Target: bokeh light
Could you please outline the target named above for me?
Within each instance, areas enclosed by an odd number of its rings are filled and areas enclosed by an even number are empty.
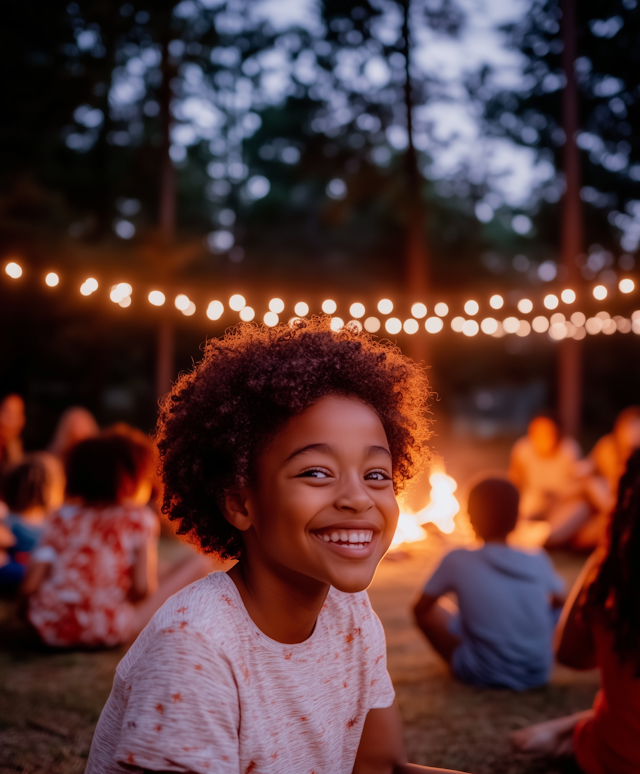
[[[567,330],[565,324],[558,322],[550,325],[549,330],[549,336],[554,340],[558,341],[566,338],[567,334]]]
[[[46,275],[45,279],[45,283],[50,287],[54,287],[58,285],[60,280],[58,274],[51,272]]]
[[[495,334],[498,329],[498,323],[496,319],[490,317],[483,319],[480,326],[482,331],[487,335],[491,335]]]
[[[158,307],[164,305],[166,299],[165,294],[157,290],[152,290],[148,295],[148,299],[151,304]]]
[[[546,332],[549,328],[549,320],[544,316],[538,316],[533,319],[531,324],[534,331],[538,333],[542,333]]]
[[[579,327],[583,327],[586,320],[586,316],[581,312],[578,311],[571,314],[571,322],[574,326]]]
[[[376,333],[381,328],[381,323],[379,319],[375,317],[368,317],[364,323],[364,329],[371,333]]]
[[[264,323],[267,327],[273,327],[277,325],[279,321],[279,315],[272,311],[270,311],[265,314],[263,319]]]
[[[629,278],[625,278],[620,281],[618,286],[620,291],[625,294],[630,293],[635,289],[635,284],[633,280]]]
[[[20,265],[15,262],[10,262],[5,266],[5,271],[8,276],[14,279],[19,279],[22,275],[23,271]]]
[[[304,302],[299,302],[295,304],[294,309],[295,314],[301,317],[306,316],[309,312],[309,305]]]
[[[515,333],[519,328],[520,324],[520,320],[517,318],[512,316],[503,320],[503,328],[506,333],[511,334]]]
[[[585,324],[585,328],[588,334],[593,335],[599,334],[602,330],[603,325],[603,321],[597,317],[591,317],[586,320]]]
[[[349,311],[352,317],[358,319],[364,316],[365,312],[365,308],[362,303],[356,302],[350,306]]]
[[[344,326],[344,322],[342,318],[338,317],[333,317],[330,322],[330,327],[333,331],[337,331],[341,330]]]
[[[466,336],[471,337],[475,336],[479,331],[479,327],[478,323],[474,320],[466,320],[463,325],[462,329],[462,333]]]
[[[379,301],[377,307],[379,312],[386,315],[391,313],[393,310],[393,302],[389,299],[386,298]]]
[[[553,294],[549,294],[545,296],[543,303],[546,309],[552,310],[558,307],[559,303],[558,297]]]
[[[432,316],[428,318],[425,322],[425,328],[428,333],[435,334],[439,332],[444,328],[444,324],[441,318]]]
[[[230,297],[229,304],[230,309],[237,312],[241,311],[246,305],[246,301],[244,297],[240,294],[235,294]]]
[[[255,312],[253,308],[249,306],[245,306],[239,313],[240,319],[245,322],[248,322],[254,319],[255,315]]]
[[[563,303],[570,304],[575,302],[576,298],[576,293],[571,289],[564,289],[561,294],[561,299]]]
[[[189,317],[194,315],[196,311],[196,307],[194,302],[190,301],[188,305],[185,309],[181,310],[184,315]]]
[[[331,299],[326,299],[328,300],[323,301],[322,306],[321,305],[322,311],[326,314],[334,314],[337,309],[337,305],[335,301]]]
[[[501,295],[496,294],[491,297],[489,303],[492,308],[497,310],[502,308],[504,304],[504,300]]]
[[[447,304],[443,302],[439,302],[435,305],[434,310],[435,314],[439,317],[446,317],[449,311],[449,308]]]
[[[554,313],[550,318],[550,323],[551,325],[558,324],[564,324],[566,320],[564,314],[560,313]]]
[[[530,299],[524,298],[519,301],[517,305],[518,310],[523,314],[527,314],[531,312],[533,308],[533,304]]]
[[[97,290],[99,286],[97,280],[94,278],[89,278],[81,285],[80,289],[81,295],[88,296]]]
[[[414,318],[421,319],[425,317],[427,313],[427,308],[425,304],[419,302],[413,304],[411,308],[411,313]]]
[[[419,329],[419,323],[414,318],[409,318],[404,322],[403,327],[404,331],[408,334],[412,335],[416,333]]]
[[[454,332],[458,333],[462,332],[465,320],[465,318],[460,316],[455,316],[451,321],[451,327]]]
[[[274,298],[269,301],[269,305],[268,305],[270,312],[274,313],[278,315],[284,311],[285,305],[283,300],[279,298]]]
[[[118,301],[119,306],[123,308],[127,308],[131,305],[132,301],[131,297],[132,296],[128,295],[123,297]]]
[[[174,301],[176,309],[183,312],[187,310],[190,304],[190,300],[187,296],[183,294],[179,294]]]
[[[519,326],[515,334],[520,337],[524,337],[528,336],[531,332],[531,324],[526,320],[520,320]]]
[[[209,303],[206,311],[206,315],[210,320],[214,321],[219,319],[222,315],[224,311],[224,305],[218,300],[214,300]]]
[[[479,304],[474,300],[468,300],[464,306],[464,312],[470,316],[473,316],[478,313],[479,309]],[[475,335],[474,333],[470,335]]]
[[[604,300],[607,296],[608,292],[606,287],[603,285],[596,285],[593,290],[593,295],[595,299],[600,300]]]
[[[393,317],[386,319],[385,328],[387,332],[391,334],[395,334],[399,333],[402,329],[402,323],[400,319]]]

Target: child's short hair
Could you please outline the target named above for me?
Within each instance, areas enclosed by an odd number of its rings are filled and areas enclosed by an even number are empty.
[[[122,433],[110,433],[100,437],[88,439],[77,444],[71,450],[66,465],[67,484],[66,491],[68,496],[80,498],[90,504],[112,504],[118,501],[126,477],[137,486],[148,473],[151,457],[151,450],[149,442],[145,445],[138,439]]]
[[[3,477],[2,484],[2,498],[11,512],[19,514],[36,507],[49,508],[52,483],[51,476],[44,461],[36,455],[27,457],[24,461],[13,466],[7,470]]]
[[[474,485],[469,493],[467,509],[471,523],[477,535],[484,540],[504,538],[516,527],[519,505],[519,494],[517,488],[508,480],[501,478],[485,478]]]
[[[204,551],[226,558],[238,558],[242,548],[240,533],[225,520],[221,508],[225,492],[236,483],[248,483],[252,478],[257,457],[288,419],[300,413],[327,395],[340,395],[354,398],[372,407],[382,422],[391,449],[395,490],[415,474],[428,455],[428,384],[424,368],[402,355],[398,347],[374,340],[371,336],[348,326],[338,332],[331,331],[328,318],[314,318],[270,328],[249,324],[238,325],[223,338],[207,341],[203,360],[190,373],[182,375],[162,404],[156,435],[164,485],[163,512],[178,523],[178,534],[188,534]]]

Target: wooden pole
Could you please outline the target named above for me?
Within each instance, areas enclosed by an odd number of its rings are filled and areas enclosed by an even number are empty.
[[[565,139],[563,164],[566,183],[564,198],[561,243],[561,261],[568,287],[575,287],[579,280],[577,258],[583,247],[583,228],[580,192],[580,156],[576,138],[579,127],[579,112],[578,89],[575,73],[575,61],[577,57],[577,31],[575,7],[575,0],[562,0],[563,67],[566,79],[566,83],[563,93],[563,124]],[[560,342],[558,354],[558,410],[563,432],[573,437],[577,436],[580,430],[582,410],[582,343],[573,339],[566,339]]]
[[[428,258],[425,234],[426,211],[422,196],[422,181],[418,163],[418,157],[414,142],[413,125],[413,98],[411,78],[410,0],[402,0],[403,16],[402,33],[405,68],[404,98],[406,115],[408,142],[405,156],[406,200],[405,264],[406,296],[410,303],[418,301],[426,302],[428,285]],[[427,333],[421,330],[407,341],[406,352],[416,361],[426,360],[428,352]]]

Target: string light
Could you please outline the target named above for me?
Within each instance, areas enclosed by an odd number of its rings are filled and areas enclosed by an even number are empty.
[[[523,314],[527,314],[531,312],[533,308],[533,302],[529,299],[525,298],[518,301],[517,307],[519,311]]]
[[[181,310],[184,315],[189,317],[196,313],[196,307],[194,303],[190,300],[189,303],[185,310]]]
[[[469,337],[476,336],[479,330],[479,324],[474,320],[467,320],[463,323],[462,332],[463,334]]]
[[[550,318],[550,323],[551,325],[560,324],[564,324],[566,321],[564,314],[560,313],[554,313]]]
[[[393,302],[389,299],[386,298],[379,301],[377,307],[379,312],[386,315],[391,313],[394,307]]]
[[[380,320],[375,317],[368,317],[364,323],[364,329],[371,333],[376,333],[380,329],[381,325]]]
[[[603,285],[596,285],[593,290],[593,295],[595,299],[600,300],[604,300],[607,296],[607,292],[608,294],[607,288]]]
[[[516,334],[520,337],[524,337],[528,336],[531,332],[531,324],[526,320],[520,320],[519,326],[517,332],[516,330]]]
[[[127,308],[131,305],[132,301],[131,297],[132,296],[128,295],[123,297],[118,301],[119,306],[123,308]],[[194,306],[194,310],[195,312],[195,308]]]
[[[231,296],[229,302],[229,306],[233,311],[240,312],[246,305],[245,297],[240,294],[235,294]]]
[[[337,309],[337,305],[335,301],[331,299],[326,299],[328,300],[323,301],[322,306],[321,305],[322,311],[326,314],[334,314]]]
[[[269,303],[269,311],[278,315],[284,311],[285,305],[283,300],[279,298],[272,298]]]
[[[153,305],[159,307],[164,305],[166,298],[163,292],[156,290],[152,290],[148,295],[148,301]]]
[[[457,316],[451,320],[451,327],[453,331],[458,333],[462,332],[465,321],[465,317]]]
[[[439,317],[432,317],[434,316],[428,318],[425,322],[425,328],[428,333],[435,334],[439,332],[443,329],[444,325],[443,320]]]
[[[571,322],[575,327],[579,328],[584,326],[586,320],[586,316],[581,312],[578,311],[571,314]]]
[[[254,319],[255,315],[255,312],[253,308],[249,306],[245,306],[239,313],[240,319],[245,322],[248,322]]]
[[[546,332],[549,328],[549,320],[544,316],[538,316],[533,319],[531,324],[534,331],[538,333],[542,333]]]
[[[222,303],[218,300],[214,300],[209,303],[206,311],[206,315],[210,320],[214,321],[219,319],[222,315],[224,311],[224,307]]]
[[[496,294],[491,297],[489,301],[490,305],[493,309],[497,310],[502,308],[504,304],[504,300],[501,295]]]
[[[342,318],[338,317],[332,317],[330,324],[330,329],[336,332],[340,330],[344,327],[344,322]]]
[[[307,303],[303,302],[298,302],[294,307],[294,313],[300,317],[305,317],[309,312],[309,307]]]
[[[94,278],[89,278],[81,285],[80,290],[81,294],[85,296],[89,296],[98,289],[98,281]]]
[[[558,341],[566,338],[567,334],[567,330],[565,324],[558,322],[550,325],[549,330],[549,336],[554,340]]]
[[[358,302],[351,305],[349,311],[352,317],[358,319],[364,316],[365,312],[365,306],[361,303]]]
[[[414,318],[421,319],[425,317],[427,313],[427,308],[425,304],[419,302],[413,304],[411,308],[411,313]]]
[[[611,335],[617,331],[617,326],[616,322],[612,319],[607,319],[609,320],[603,321],[603,325],[602,332],[606,335]]]
[[[603,322],[600,318],[596,317],[591,317],[586,320],[585,324],[585,328],[587,332],[591,335],[595,335],[601,332],[603,324]]]
[[[435,314],[439,317],[446,317],[449,312],[449,308],[447,304],[443,302],[440,302],[435,304],[434,310]]]
[[[618,287],[621,292],[627,294],[632,292],[635,288],[635,284],[633,280],[629,278],[625,278],[620,281]]]
[[[58,275],[54,272],[51,272],[46,275],[45,280],[46,285],[50,287],[54,287],[58,285],[60,280]]]
[[[571,304],[575,302],[576,298],[576,293],[571,289],[564,289],[561,294],[561,300],[567,304]]]
[[[586,331],[584,327],[578,327],[575,331],[573,337],[576,340],[581,340],[585,338],[586,336]]]
[[[412,335],[416,333],[419,329],[419,323],[414,318],[409,318],[404,322],[403,327],[404,331],[408,334]]]
[[[400,319],[393,317],[386,319],[385,328],[387,332],[391,334],[395,334],[399,333],[402,329],[402,323]]]
[[[483,319],[480,325],[481,329],[485,334],[490,335],[495,334],[498,329],[498,321],[493,318],[490,317]]]
[[[545,296],[543,303],[545,307],[550,310],[556,309],[559,303],[557,296],[553,294],[549,294]]]
[[[130,297],[132,292],[132,286],[127,283],[119,283],[119,284],[112,286],[110,293],[110,299],[112,302],[120,304],[126,297]]]
[[[19,279],[22,275],[23,271],[20,265],[15,262],[10,262],[6,265],[5,270],[6,274],[13,279]]]
[[[179,294],[174,301],[176,309],[183,312],[189,308],[190,300],[187,296],[183,294]]]
[[[478,313],[479,309],[479,304],[474,300],[468,300],[464,305],[464,312],[470,316],[473,316]],[[471,334],[474,335],[476,334]]]
[[[273,327],[277,325],[279,321],[279,315],[272,311],[270,311],[265,314],[263,318],[264,324],[268,327]]]

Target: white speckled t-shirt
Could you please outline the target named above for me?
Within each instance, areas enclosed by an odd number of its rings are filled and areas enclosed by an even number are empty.
[[[386,667],[385,634],[365,592],[346,594],[330,588],[312,636],[300,644],[281,644],[263,634],[248,615],[235,584],[224,572],[216,572],[190,586],[166,601],[117,667],[112,691],[98,723],[85,774],[112,774],[141,769],[220,774],[351,774],[368,709],[389,707],[395,695]]]

